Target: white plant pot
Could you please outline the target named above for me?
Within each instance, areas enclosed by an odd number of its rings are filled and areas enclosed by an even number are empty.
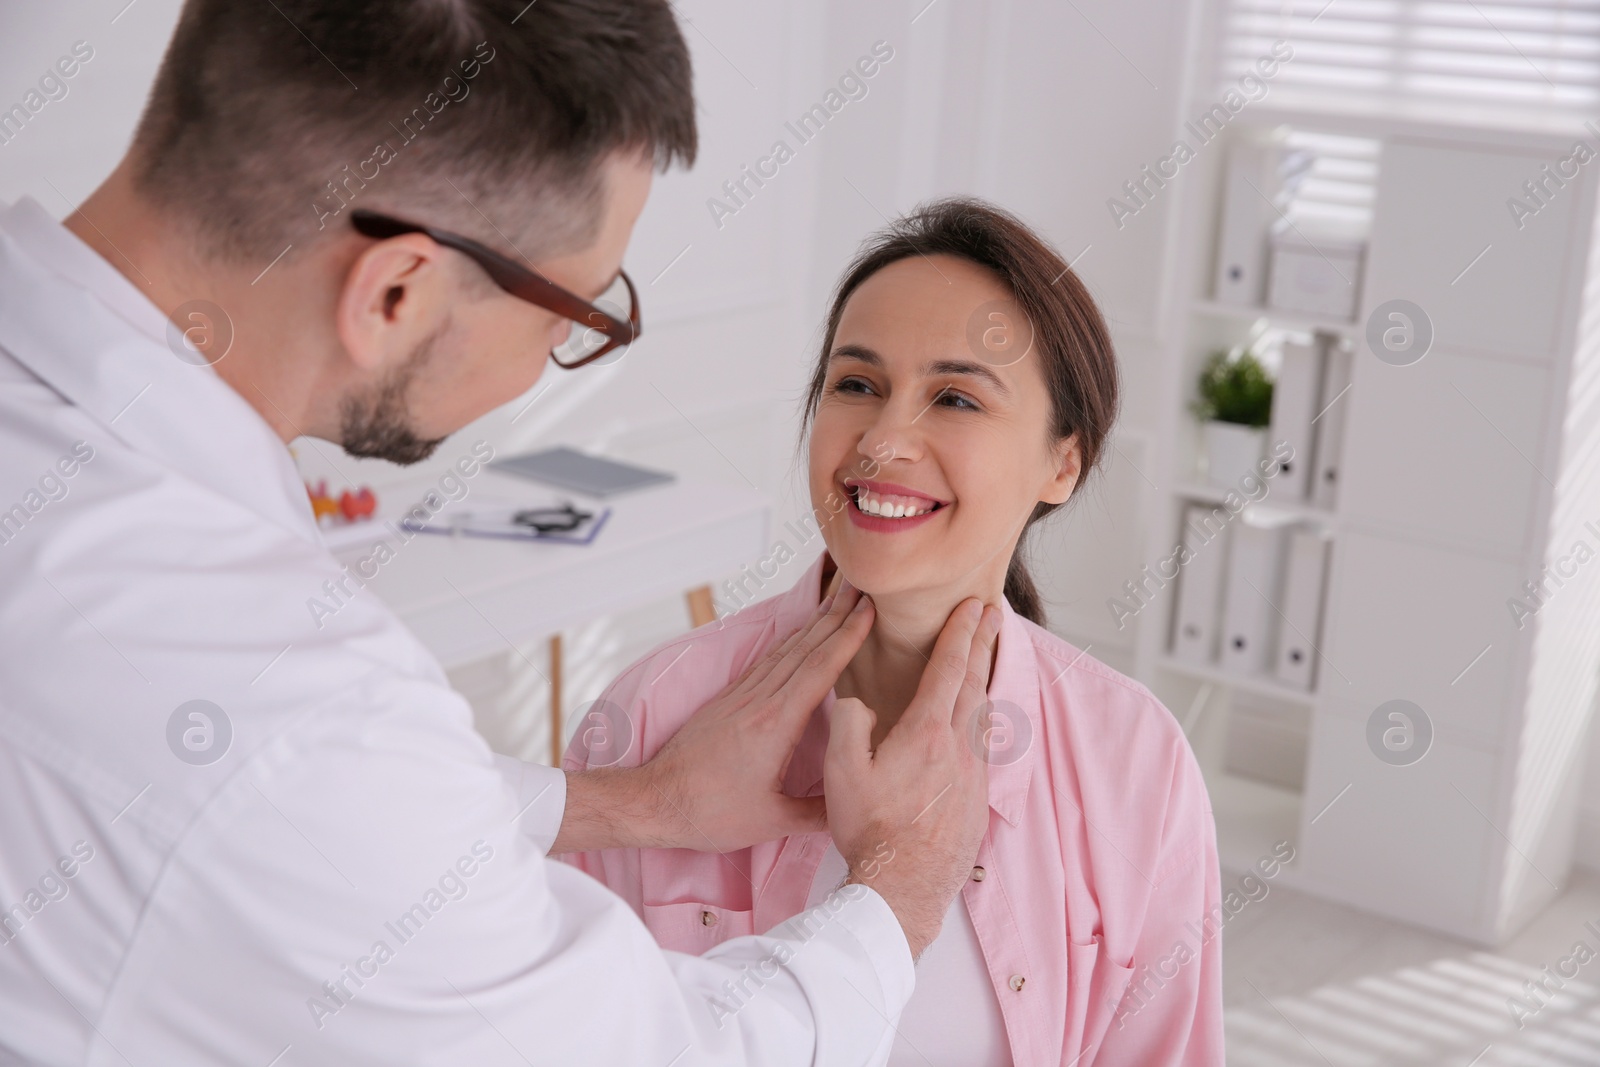
[[[1204,432],[1207,478],[1213,484],[1230,488],[1238,488],[1241,480],[1248,475],[1260,476],[1256,465],[1264,457],[1267,435],[1266,428],[1256,428],[1234,423],[1211,421],[1204,424]]]

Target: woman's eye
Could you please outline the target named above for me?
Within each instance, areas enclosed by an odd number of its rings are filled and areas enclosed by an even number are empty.
[[[935,401],[942,406],[950,407],[960,410],[971,410],[976,411],[980,409],[976,402],[963,394],[947,389],[943,389]]]
[[[839,393],[868,393],[872,391],[870,384],[862,379],[854,377],[847,377],[841,379],[834,384],[833,391]]]

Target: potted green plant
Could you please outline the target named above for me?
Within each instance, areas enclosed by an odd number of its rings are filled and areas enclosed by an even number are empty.
[[[1264,455],[1272,404],[1273,380],[1257,357],[1251,351],[1218,349],[1208,356],[1198,380],[1198,396],[1191,408],[1203,424],[1206,475],[1212,483],[1233,487],[1247,474],[1256,473],[1256,465]]]

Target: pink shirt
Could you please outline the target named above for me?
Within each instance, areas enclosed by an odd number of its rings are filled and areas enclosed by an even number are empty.
[[[1176,720],[1151,693],[1006,607],[988,696],[1014,735],[989,770],[990,825],[963,893],[1002,1012],[1014,1060],[1019,1065],[1221,1065],[1223,1061],[1220,939],[1220,879],[1211,807],[1198,766]],[[564,856],[623,896],[665,948],[698,954],[731,937],[765,931],[802,911],[830,837],[818,831],[723,854],[679,849],[610,850]],[[790,590],[665,644],[625,672],[602,697],[628,713],[634,740],[621,760],[595,761],[630,767],[649,759],[695,711],[804,622],[821,599],[821,559]],[[789,765],[784,789],[794,796],[820,794],[831,693],[814,714]],[[588,732],[581,723],[564,764],[573,771],[589,767]],[[605,731],[615,752],[614,722]]]

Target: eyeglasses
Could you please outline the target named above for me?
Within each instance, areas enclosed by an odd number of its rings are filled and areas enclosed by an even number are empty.
[[[594,518],[592,513],[578,510],[569,503],[559,508],[540,508],[520,510],[513,513],[511,522],[516,525],[529,527],[538,533],[567,532],[575,530],[584,522]]]
[[[409,233],[422,233],[441,245],[463,253],[480,266],[500,288],[513,296],[570,319],[573,328],[567,340],[553,349],[550,357],[563,369],[577,369],[633,343],[641,333],[638,295],[630,278],[622,270],[608,289],[593,304],[530,269],[469,238],[362,209],[351,211],[352,226],[365,236],[382,240]]]

